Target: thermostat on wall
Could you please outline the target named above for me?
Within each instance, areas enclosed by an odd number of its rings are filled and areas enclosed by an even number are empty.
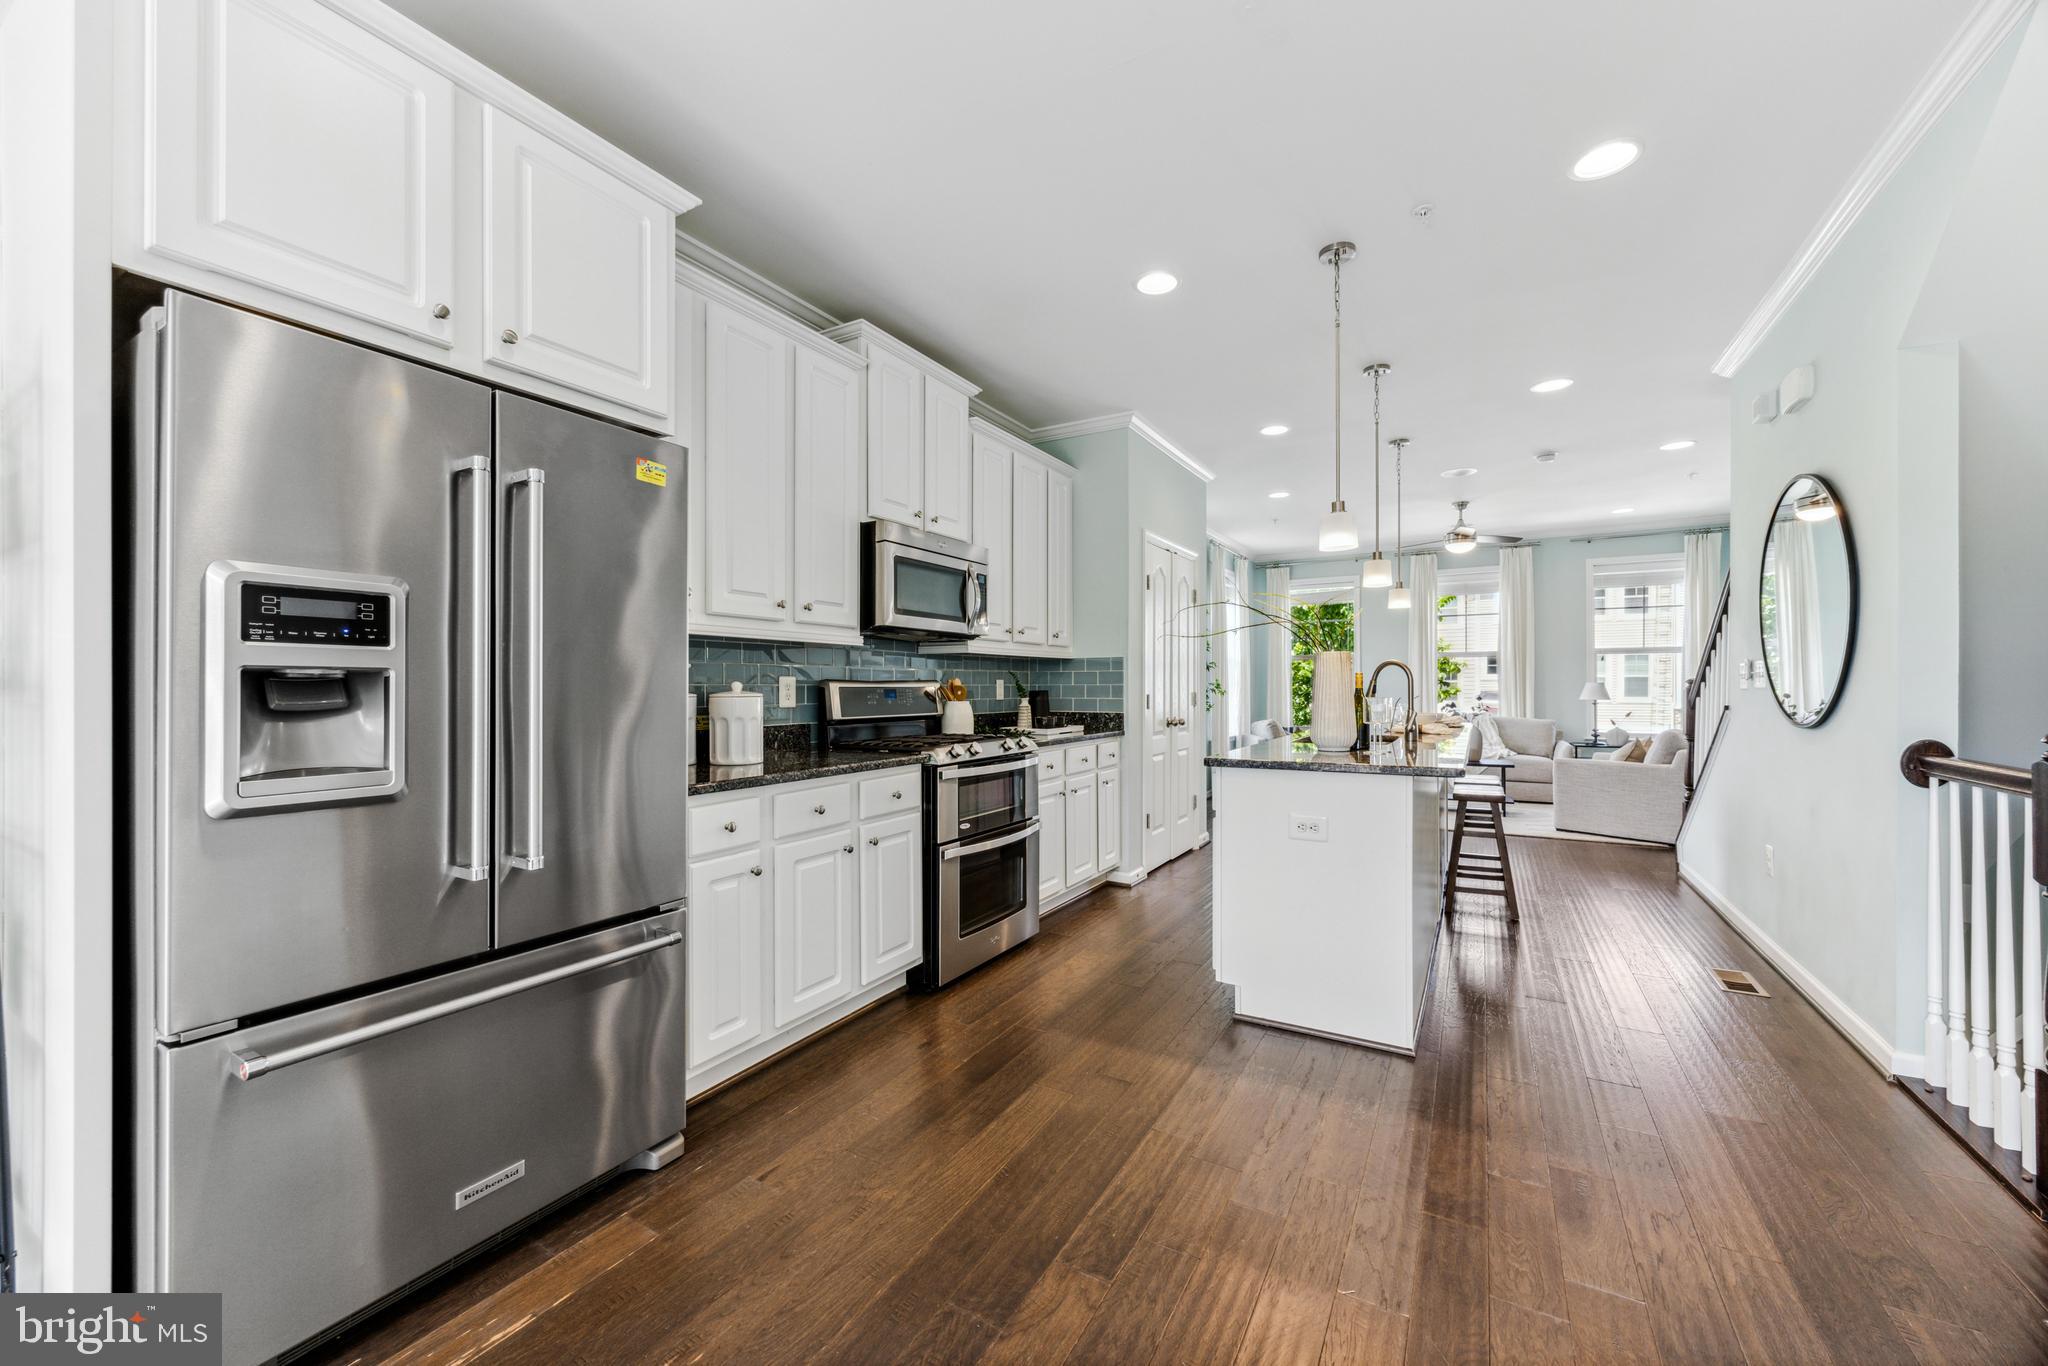
[[[1783,378],[1777,392],[1777,408],[1780,413],[1789,414],[1799,411],[1813,396],[1815,388],[1815,374],[1813,365],[1806,365],[1793,370]]]

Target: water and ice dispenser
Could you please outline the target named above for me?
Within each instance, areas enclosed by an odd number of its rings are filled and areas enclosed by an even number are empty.
[[[405,584],[399,579],[219,560],[207,570],[205,602],[206,809],[215,819],[395,797],[405,788]]]

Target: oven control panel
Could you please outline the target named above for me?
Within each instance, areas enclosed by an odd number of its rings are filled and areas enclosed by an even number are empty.
[[[350,592],[249,581],[241,583],[241,639],[248,642],[293,643],[346,646],[383,646],[391,644],[391,597],[376,592]]]

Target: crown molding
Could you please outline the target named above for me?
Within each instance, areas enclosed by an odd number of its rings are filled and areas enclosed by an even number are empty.
[[[319,0],[327,8],[414,57],[472,95],[512,115],[654,199],[677,215],[700,205],[699,198],[424,27],[377,0]]]
[[[866,319],[857,319],[827,330],[825,334],[830,340],[853,349],[873,346],[886,351],[957,388],[971,400],[980,393],[980,386]]]
[[[820,333],[841,326],[842,320],[715,248],[679,229],[676,234],[675,254],[678,261],[685,263]]]
[[[677,257],[672,274],[675,282],[706,300],[722,304],[781,333],[795,343],[858,369],[865,369],[869,362],[865,356],[833,341],[802,318],[791,316],[775,304],[692,261]]]
[[[970,416],[1007,437],[1026,443],[1032,442],[1031,428],[977,396],[970,399]]]
[[[1818,273],[1874,199],[2007,36],[2035,6],[2035,0],[1982,0],[1934,63],[1786,267],[1711,368],[1713,375],[1731,379]]]
[[[1216,474],[1204,466],[1134,411],[1123,411],[1032,429],[1026,434],[1034,444],[1120,430],[1132,432],[1205,482],[1213,482]]]

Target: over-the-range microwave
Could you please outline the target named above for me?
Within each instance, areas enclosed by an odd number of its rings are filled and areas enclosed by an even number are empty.
[[[971,639],[985,633],[987,608],[987,552],[983,547],[900,523],[878,520],[863,524],[864,633],[872,635],[912,640]]]

